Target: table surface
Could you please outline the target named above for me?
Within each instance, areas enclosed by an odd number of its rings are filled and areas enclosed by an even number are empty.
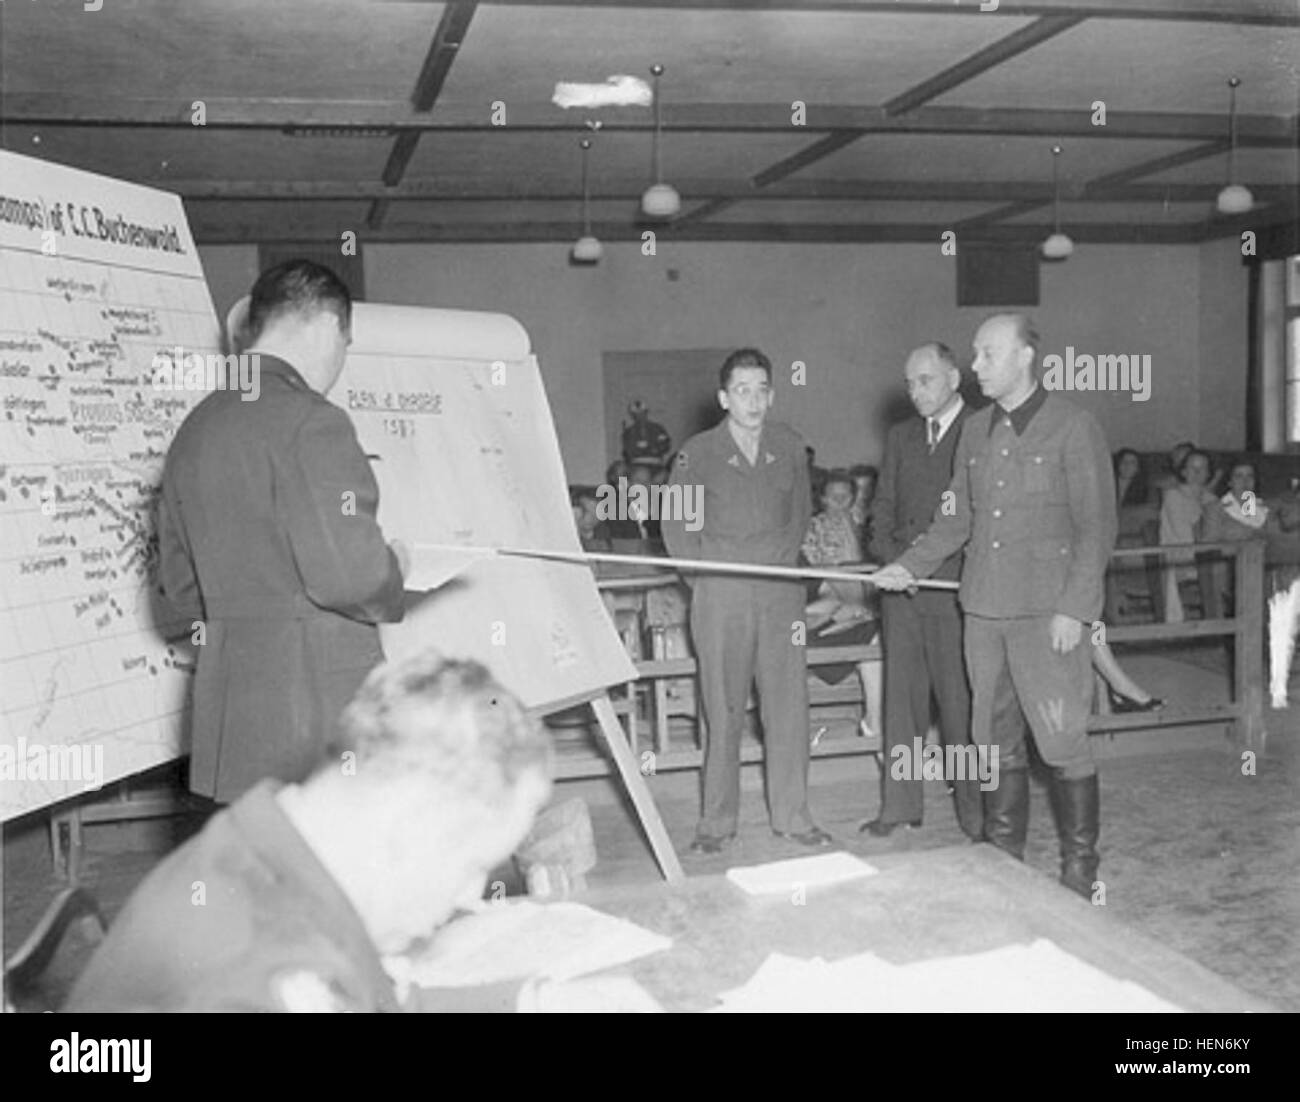
[[[1045,937],[1082,960],[1118,978],[1131,980],[1188,1011],[1268,1011],[1274,1008],[1180,954],[1132,930],[1121,921],[990,846],[978,845],[870,857],[880,874],[830,887],[809,889],[803,906],[784,896],[750,897],[721,875],[694,876],[676,885],[660,883],[592,890],[578,900],[672,938],[674,947],[616,970],[632,976],[670,1010],[705,1010],[717,1005],[716,995],[744,984],[771,952],[833,960],[869,951],[896,965],[941,956],[975,953]]]

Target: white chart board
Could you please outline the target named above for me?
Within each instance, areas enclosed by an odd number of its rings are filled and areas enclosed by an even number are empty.
[[[176,429],[203,392],[154,389],[153,357],[175,351],[204,355],[216,352],[219,328],[180,197],[0,150],[0,822],[179,756],[190,670],[189,626],[167,621],[156,581],[155,503],[165,452]]]
[[[353,316],[353,341],[345,370],[329,397],[350,414],[380,487],[379,519],[386,536],[415,544],[454,544],[580,550],[571,513],[557,439],[539,368],[522,327],[506,315],[357,303]],[[587,566],[495,557],[479,562],[408,609],[404,622],[382,627],[383,645],[390,659],[430,645],[449,655],[479,659],[531,709],[598,693],[636,677]]]

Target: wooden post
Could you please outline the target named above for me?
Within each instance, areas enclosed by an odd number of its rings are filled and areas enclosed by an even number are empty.
[[[1235,623],[1235,697],[1240,709],[1237,724],[1237,735],[1242,746],[1249,748],[1262,748],[1267,738],[1263,718],[1264,688],[1264,544],[1262,540],[1252,539],[1241,542],[1237,554]]]
[[[602,695],[591,702],[600,727],[620,775],[651,845],[652,851],[666,880],[676,883],[684,878],[684,873],[644,777],[640,770],[608,696]]]

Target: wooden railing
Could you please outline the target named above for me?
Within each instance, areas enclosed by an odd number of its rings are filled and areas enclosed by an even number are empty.
[[[1107,643],[1171,642],[1219,637],[1231,639],[1230,698],[1209,703],[1173,704],[1159,711],[1091,716],[1088,727],[1095,734],[1217,723],[1232,724],[1237,740],[1245,747],[1260,747],[1264,738],[1264,544],[1259,540],[1191,545],[1154,545],[1120,548],[1112,551],[1112,568],[1117,559],[1141,558],[1150,585],[1162,584],[1162,562],[1169,556],[1192,552],[1201,570],[1204,617],[1176,623],[1105,624],[1105,638]],[[637,661],[638,680],[612,692],[623,699],[619,711],[635,751],[653,750],[656,770],[697,768],[703,754],[693,738],[690,746],[671,745],[661,715],[663,684],[670,679],[695,677],[698,668],[692,657]],[[808,647],[808,666],[882,660],[881,647],[874,643],[867,646]],[[557,777],[599,776],[609,772],[609,764],[593,745],[589,753],[562,754],[557,764]],[[814,757],[880,752],[880,740],[853,737],[830,740],[813,746]],[[810,686],[810,701],[813,706],[862,700],[856,672],[844,686]],[[1226,615],[1206,566],[1213,561],[1233,563],[1234,614]],[[639,735],[636,713],[639,689],[647,690],[651,715],[651,738],[644,745]],[[762,746],[745,742],[741,750],[742,761],[762,760]],[[1153,609],[1157,614],[1164,610],[1160,595],[1153,593]]]

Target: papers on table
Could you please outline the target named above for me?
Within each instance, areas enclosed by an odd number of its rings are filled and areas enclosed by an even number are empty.
[[[745,985],[721,996],[722,1004],[715,1012],[1164,1012],[1181,1010],[1133,982],[1118,979],[1069,954],[1047,939],[1039,939],[1028,945],[1010,945],[987,952],[895,965],[868,953],[829,963],[820,959],[807,960],[775,954],[769,956]]]
[[[876,874],[877,869],[849,853],[839,851],[810,857],[732,868],[725,875],[733,883],[751,895],[791,895],[797,891],[826,886]]]
[[[532,977],[565,980],[617,966],[670,947],[671,940],[632,923],[579,904],[567,902],[543,904],[522,900],[490,903],[483,910],[454,921],[438,933],[428,949],[418,957],[389,957],[383,963],[401,989],[411,984],[423,987],[459,987],[494,983],[519,978]]]

